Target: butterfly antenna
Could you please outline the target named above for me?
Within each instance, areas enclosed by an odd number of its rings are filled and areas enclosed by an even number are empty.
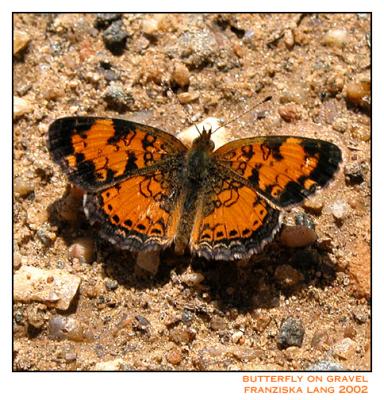
[[[272,96],[267,96],[262,100],[259,102],[258,102],[251,107],[235,117],[230,120],[223,125],[220,126],[215,129],[212,133],[212,134],[214,133],[221,128],[222,128],[230,124],[236,120],[237,120],[246,114],[250,112],[256,108],[257,107],[266,102],[271,100],[272,98]]]
[[[180,101],[180,100],[177,95],[173,90],[171,86],[168,86],[166,81],[163,81],[162,84],[165,90],[167,97],[170,98],[172,97],[175,102],[183,109],[184,114],[185,114],[188,121],[189,125],[194,125],[198,132],[200,136],[202,134],[201,133],[198,127],[193,120],[192,116],[187,108]]]

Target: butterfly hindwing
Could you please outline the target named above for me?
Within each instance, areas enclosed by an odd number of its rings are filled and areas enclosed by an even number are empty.
[[[114,244],[123,249],[134,251],[151,250],[169,246],[173,242],[180,216],[179,194],[179,187],[176,183],[177,177],[170,173],[158,170],[150,174],[130,177],[121,182],[99,192],[87,195],[84,204],[85,211],[91,223],[98,223],[101,235]]]
[[[232,178],[222,171],[221,178],[216,180],[211,188],[206,192],[198,210],[191,238],[191,248],[193,252],[208,259],[212,258],[225,260],[236,259],[259,252],[273,237],[280,227],[280,212],[273,207],[253,189]]]

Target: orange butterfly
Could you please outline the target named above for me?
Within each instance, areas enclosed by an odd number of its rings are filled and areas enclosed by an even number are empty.
[[[280,227],[280,208],[297,204],[331,180],[337,170],[342,158],[340,148],[329,142],[301,137],[285,136],[255,137],[238,140],[226,144],[215,151],[211,136],[212,132],[204,129],[189,148],[173,136],[156,128],[125,120],[94,117],[67,117],[56,120],[49,128],[48,146],[54,161],[59,164],[72,182],[87,192],[84,202],[85,213],[92,224],[98,223],[101,235],[120,248],[135,251],[154,250],[166,247],[174,243],[176,252],[181,253],[189,246],[192,253],[211,259],[234,260],[257,253],[271,240]]]

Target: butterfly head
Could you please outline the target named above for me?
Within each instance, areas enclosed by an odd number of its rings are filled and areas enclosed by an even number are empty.
[[[199,135],[192,143],[192,148],[206,150],[204,151],[210,152],[209,153],[214,151],[215,145],[213,141],[211,139],[212,132],[212,128],[209,128],[207,131],[204,126],[201,132],[198,129]]]

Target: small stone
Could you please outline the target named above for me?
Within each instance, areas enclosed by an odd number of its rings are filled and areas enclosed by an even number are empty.
[[[287,288],[292,287],[304,280],[304,276],[298,271],[296,269],[289,265],[281,265],[276,268],[274,275],[275,279],[279,282],[280,285]]]
[[[82,325],[76,318],[59,315],[55,315],[49,320],[48,327],[48,334],[51,339],[60,340],[66,339],[77,342],[82,342],[86,340],[86,336]]]
[[[196,336],[196,332],[193,329],[189,328],[179,327],[175,327],[177,328],[172,329],[170,333],[170,339],[177,344],[186,344],[190,343],[194,340]]]
[[[197,92],[184,92],[177,94],[177,96],[181,104],[188,104],[193,102],[197,100],[200,96],[201,95]]]
[[[33,111],[33,105],[27,100],[26,99],[15,96],[13,98],[13,114],[14,118],[17,118],[29,113]]]
[[[307,211],[311,213],[316,215],[320,215],[322,210],[324,206],[324,202],[319,198],[317,197],[314,198],[310,198],[305,200],[303,204],[303,208]]]
[[[142,30],[145,35],[151,36],[155,36],[159,29],[159,20],[156,18],[150,17],[146,17],[142,22]]]
[[[94,25],[97,29],[105,29],[112,24],[112,22],[119,20],[123,17],[121,13],[97,13]]]
[[[132,370],[132,367],[126,362],[123,359],[120,358],[110,361],[100,362],[95,365],[93,369],[95,371],[127,371]]]
[[[346,100],[351,103],[366,109],[370,108],[371,100],[371,92],[370,85],[371,87],[371,82],[369,78],[363,78],[359,81],[351,82],[346,85]]]
[[[277,344],[280,349],[285,349],[291,346],[301,347],[303,340],[305,331],[302,323],[300,319],[295,318],[289,317],[282,322],[277,339]]]
[[[202,274],[198,272],[188,272],[190,273],[185,273],[181,275],[181,281],[187,285],[191,287],[195,287],[200,285],[199,284],[205,279],[205,276]]]
[[[231,341],[236,344],[237,343],[239,343],[242,338],[243,338],[244,334],[243,332],[239,330],[239,331],[234,332],[231,337]]]
[[[14,300],[29,303],[35,301],[43,303],[49,306],[62,310],[67,310],[78,290],[80,283],[80,278],[57,269],[49,270],[43,270],[35,267],[27,266],[23,266],[14,274]]]
[[[150,323],[146,318],[140,315],[135,315],[135,319],[133,322],[133,328],[135,328],[137,330],[144,331],[148,331],[148,328],[149,330],[151,324]]]
[[[166,358],[169,363],[173,365],[179,365],[182,361],[182,354],[180,350],[178,349],[173,349],[166,353]]]
[[[349,213],[349,209],[348,205],[345,201],[341,200],[336,200],[330,207],[331,212],[335,219],[340,221],[345,219]]]
[[[344,174],[346,179],[346,183],[350,185],[356,185],[360,184],[365,181],[365,176],[363,168],[363,163],[358,161],[347,164],[344,169]]]
[[[322,330],[317,330],[313,335],[311,342],[311,347],[317,350],[326,350],[328,349],[331,342],[331,339],[328,331],[326,330],[320,329]]]
[[[187,67],[183,64],[179,62],[177,62],[174,66],[173,71],[171,77],[171,82],[172,86],[183,88],[184,88],[188,87],[190,82],[189,71]]]
[[[210,322],[210,326],[212,330],[217,331],[226,329],[227,325],[226,320],[220,316],[214,315],[211,320]]]
[[[143,251],[138,253],[136,260],[135,268],[135,272],[139,275],[144,271],[145,271],[151,275],[156,275],[160,264],[160,251]]]
[[[316,242],[317,238],[317,235],[313,228],[303,225],[296,225],[292,226],[288,225],[284,225],[280,235],[280,240],[283,245],[287,247],[295,248],[308,246]]]
[[[357,346],[356,342],[354,341],[350,338],[344,338],[344,339],[337,343],[333,346],[332,351],[333,355],[343,360],[347,360],[349,359],[355,354]]]
[[[325,35],[323,39],[323,43],[328,46],[331,47],[335,47],[340,48],[344,47],[347,43],[349,38],[348,37],[348,33],[346,30],[342,29],[330,29]]]
[[[106,288],[111,291],[113,291],[117,289],[119,285],[117,281],[113,279],[107,278],[104,283]]]
[[[290,50],[294,47],[295,42],[293,33],[291,29],[289,29],[284,32],[284,43],[289,51]]]
[[[103,40],[106,47],[109,50],[115,55],[121,55],[124,51],[126,47],[127,37],[128,39],[128,34],[125,29],[123,22],[120,20],[115,20],[103,33]]]
[[[123,86],[119,83],[111,82],[112,83],[108,86],[103,95],[103,98],[107,104],[108,108],[119,112],[123,112],[132,107],[135,101],[131,93],[127,92]]]
[[[278,110],[279,114],[284,121],[290,123],[290,122],[294,122],[300,120],[301,118],[300,108],[295,104],[291,103],[280,106]]]
[[[358,306],[352,310],[352,313],[354,318],[358,323],[363,324],[367,322],[370,316],[368,310],[364,307],[361,306],[361,307]]]
[[[34,192],[35,187],[33,181],[30,179],[25,179],[21,177],[16,177],[14,181],[14,191],[17,196],[24,197],[28,196],[30,193]]]
[[[78,259],[81,263],[85,263],[89,264],[93,262],[95,255],[95,244],[93,239],[85,237],[83,238],[79,238],[69,247],[68,251],[68,255],[69,259],[74,259],[74,258]]]
[[[14,31],[13,44],[13,55],[16,55],[26,48],[29,43],[31,39],[28,33],[22,31],[16,30]]]
[[[341,364],[331,361],[326,360],[322,360],[318,362],[310,365],[306,370],[309,371],[345,371],[345,366],[344,368]]]

